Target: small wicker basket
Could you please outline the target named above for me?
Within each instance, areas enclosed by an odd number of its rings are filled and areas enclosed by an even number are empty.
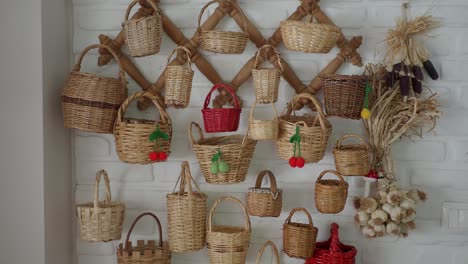
[[[78,60],[70,74],[61,96],[62,107],[64,122],[64,126],[68,128],[73,128],[85,131],[100,133],[112,133],[113,128],[117,113],[120,106],[127,96],[127,82],[125,78],[125,73],[121,65],[117,55],[113,50],[104,45],[97,44],[86,47],[79,56]],[[89,50],[100,48],[107,50],[115,59],[119,66],[119,73],[118,78],[101,77],[88,73],[80,72],[81,64],[82,60]]]
[[[335,160],[335,164],[337,172],[344,176],[361,176],[365,175],[369,172],[370,168],[370,151],[369,146],[363,139],[363,138],[357,135],[345,135],[339,139],[336,146],[333,150],[333,155]],[[354,144],[342,145],[343,141],[348,138],[356,138],[360,140],[363,144]]]
[[[249,124],[249,138],[256,140],[275,140],[278,138],[279,128],[279,123],[277,115],[277,111],[274,103],[272,103],[272,107],[274,111],[274,116],[272,120],[261,120],[253,118],[253,113],[256,105],[255,101],[250,111]]]
[[[127,9],[125,16],[125,20],[122,24],[125,40],[129,49],[130,55],[134,57],[139,57],[146,56],[158,53],[160,49],[162,37],[162,16],[157,6],[153,0],[146,0],[153,8],[155,10],[153,15],[136,19],[129,20],[130,10],[140,1],[138,0],[132,1]]]
[[[233,88],[226,84],[222,83],[214,85],[210,91],[205,98],[204,107],[201,111],[202,111],[203,121],[205,130],[207,133],[218,132],[229,132],[236,131],[239,125],[240,119],[241,108],[236,94],[235,93]],[[233,108],[209,108],[212,93],[220,88],[224,88],[233,98],[234,104]]]
[[[165,71],[165,103],[167,106],[171,106],[175,108],[185,108],[189,105],[192,87],[192,82],[194,74],[191,63],[191,54],[189,50],[183,46],[180,46],[173,50],[171,54],[168,58],[168,64]],[[170,60],[172,56],[178,49],[184,51],[187,59],[187,66],[181,65],[170,65]]]
[[[283,225],[283,248],[285,252],[289,257],[306,259],[311,257],[313,253],[315,246],[318,230],[313,224],[312,218],[308,211],[304,208],[294,208],[290,213],[288,217]],[[292,222],[291,221],[292,216],[299,211],[301,211],[305,213],[310,223],[307,224]]]
[[[259,252],[256,259],[256,264],[260,264],[263,254],[267,247],[270,246],[272,249],[275,260],[273,263],[278,264],[280,264],[280,258],[278,249],[274,243],[272,241],[268,240],[262,247]]]
[[[157,162],[150,160],[149,155],[150,152],[154,151],[154,143],[149,140],[149,135],[159,126],[160,130],[168,135],[169,139],[161,142],[161,151],[165,152],[168,156],[170,152],[172,133],[172,122],[168,114],[160,102],[158,97],[149,92],[137,92],[127,98],[120,108],[118,114],[114,129],[114,134],[117,154],[121,160],[127,163],[140,164],[145,164]],[[140,119],[124,118],[125,113],[130,103],[134,100],[145,97],[150,99],[156,107],[160,115],[160,121],[156,121]]]
[[[185,161],[181,164],[182,170],[178,182],[180,181],[180,187],[178,192],[174,191],[166,196],[166,200],[168,217],[168,227],[169,247],[172,252],[191,252],[200,250],[204,247],[206,240],[206,224],[207,202],[207,195],[201,192],[198,186],[191,176],[189,162]],[[192,181],[198,190],[198,192],[192,191]],[[188,192],[184,191],[187,185]]]
[[[283,69],[279,52],[271,45],[263,45],[259,50],[256,55],[254,66],[252,70],[252,74],[255,91],[256,99],[256,103],[272,103],[277,102],[280,79]],[[259,69],[259,57],[263,49],[267,49],[272,48],[276,56],[276,60],[279,66],[279,70],[275,68],[265,68]]]
[[[247,208],[250,216],[271,217],[277,217],[280,215],[282,208],[282,194],[283,194],[282,190],[277,188],[276,180],[274,174],[268,170],[264,170],[258,174],[256,182],[255,187],[249,189],[247,196]],[[269,188],[265,188],[261,187],[262,180],[266,174],[268,174],[271,187]]]
[[[247,22],[244,14],[242,10],[234,1],[226,0],[228,2],[239,11],[242,16],[244,21],[244,25],[243,32],[220,31],[214,30],[204,30],[201,25],[201,21],[203,14],[207,7],[216,2],[220,3],[225,1],[218,0],[214,0],[207,3],[201,10],[199,14],[198,21],[198,31],[201,48],[207,51],[223,54],[239,54],[243,53],[246,47],[248,39],[247,26]]]
[[[149,212],[145,212],[138,216],[133,222],[128,232],[124,244],[120,243],[117,249],[117,263],[120,264],[169,264],[171,263],[171,252],[168,245],[167,241],[163,241],[162,234],[162,228],[159,220],[155,214]],[[130,236],[132,232],[134,227],[140,219],[146,215],[150,216],[156,221],[158,228],[159,236],[159,240],[157,245],[155,240],[138,240],[137,245],[133,246],[130,240]]]
[[[210,261],[213,264],[243,264],[245,263],[250,241],[251,231],[250,220],[245,207],[241,201],[232,197],[220,197],[214,204],[210,211],[207,234],[207,245]],[[215,211],[219,204],[224,201],[230,201],[239,204],[241,207],[245,216],[245,227],[240,227],[217,225],[213,225],[213,216]]]
[[[80,228],[80,235],[81,239],[92,242],[103,242],[115,240],[120,240],[121,237],[122,227],[125,215],[125,204],[118,202],[111,202],[111,196],[110,181],[106,171],[100,169],[96,175],[94,190],[94,201],[90,203],[76,205],[76,214]],[[99,184],[102,176],[105,178],[106,198],[103,202],[99,202]]]
[[[341,212],[344,208],[346,203],[348,192],[348,184],[338,172],[331,170],[324,170],[319,176],[315,184],[315,204],[318,211],[325,214],[335,214]],[[340,180],[322,180],[323,176],[328,173],[331,173],[337,176]]]

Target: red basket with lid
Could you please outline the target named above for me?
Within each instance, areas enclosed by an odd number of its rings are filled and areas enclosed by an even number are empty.
[[[204,108],[200,111],[202,111],[203,118],[205,131],[208,133],[215,132],[230,132],[238,130],[241,110],[239,102],[237,97],[232,87],[228,85],[223,83],[223,84],[215,84],[207,95],[205,99]],[[209,108],[212,93],[219,88],[224,88],[233,98],[234,104],[234,108]]]
[[[330,238],[326,241],[321,242],[317,242],[316,245],[313,256],[312,258],[306,260],[305,264],[355,264],[355,258],[357,254],[357,250],[354,246],[346,245],[342,244],[339,240],[339,235],[338,231],[339,227],[337,223],[332,223],[331,228],[331,233]]]

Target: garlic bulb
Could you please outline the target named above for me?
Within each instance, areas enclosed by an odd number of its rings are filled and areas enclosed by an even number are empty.
[[[419,190],[415,189],[411,189],[407,192],[407,196],[411,199],[416,202],[423,201],[425,201],[427,198],[427,194]]]
[[[383,210],[389,214],[390,214],[391,211],[395,206],[389,203],[385,203],[384,205],[383,203],[382,210]]]
[[[371,214],[371,218],[374,219],[376,224],[381,224],[385,223],[385,222],[388,218],[388,214],[384,211],[380,209],[377,209]]]
[[[409,199],[405,199],[400,203],[400,207],[407,209],[415,209],[416,205],[414,201],[415,200]]]
[[[370,214],[376,210],[378,205],[376,200],[373,198],[362,198],[360,202],[360,210],[362,210],[369,214]]]
[[[386,192],[383,190],[379,190],[376,195],[375,197],[377,201],[381,204],[385,204],[387,201],[387,192]]]
[[[411,208],[405,210],[405,217],[401,220],[403,223],[407,223],[414,220],[416,217],[416,213],[415,209]]]
[[[391,221],[387,223],[386,228],[386,232],[389,234],[400,235],[400,226],[395,223],[396,222]]]
[[[362,228],[362,232],[366,237],[371,238],[376,236],[374,235],[376,235],[374,230],[373,227],[369,226],[365,226]]]
[[[363,211],[358,211],[356,215],[355,216],[355,222],[361,226],[365,226],[367,223],[369,219],[369,214]]]
[[[391,219],[392,220],[397,223],[401,222],[402,219],[406,216],[405,211],[403,208],[399,207],[393,207],[395,208],[391,209],[390,215]]]
[[[401,200],[401,196],[402,196],[399,190],[391,190],[387,195],[387,202],[394,205],[399,205]]]
[[[382,223],[381,225],[377,225],[373,226],[373,228],[375,232],[376,237],[380,237],[384,235],[386,231],[386,229],[384,225]]]

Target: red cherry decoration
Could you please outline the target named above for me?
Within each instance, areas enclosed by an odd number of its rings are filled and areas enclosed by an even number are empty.
[[[154,151],[149,153],[149,158],[151,161],[155,161],[159,159],[159,156],[157,152]]]
[[[298,168],[300,168],[304,167],[305,163],[305,159],[301,157],[297,157],[299,158],[296,158],[296,164]]]
[[[378,173],[374,170],[370,170],[366,176],[370,178],[377,179],[378,177]]]
[[[159,160],[163,161],[167,160],[167,156],[168,157],[166,153],[164,152],[160,152],[159,155]]]
[[[289,160],[289,165],[292,167],[297,167],[297,158],[295,157],[291,157]]]

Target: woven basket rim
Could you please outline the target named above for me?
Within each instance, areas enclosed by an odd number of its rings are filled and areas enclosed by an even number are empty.
[[[270,191],[271,193],[271,188],[269,187],[262,187],[258,188],[254,187],[249,187],[248,190],[251,191],[259,190],[266,191]],[[277,191],[278,193],[283,191],[283,189],[277,188]]]
[[[337,26],[323,23],[317,23],[313,22],[313,23],[308,22],[299,20],[284,20],[280,22],[280,25],[289,26],[294,26],[312,29],[315,29],[324,31],[328,31],[332,32],[341,33],[341,29]]]
[[[201,30],[200,33],[202,34],[211,33],[215,33],[221,35],[230,35],[235,34],[239,36],[243,36],[248,37],[248,34],[244,32],[235,31],[231,31],[215,30]]]
[[[291,222],[289,223],[284,223],[285,228],[288,227],[286,228],[300,229],[304,229],[313,231],[314,230],[318,230],[318,228],[310,224],[295,222]]]
[[[166,197],[169,198],[191,198],[192,196],[196,196],[192,198],[200,198],[204,200],[207,200],[207,196],[208,197],[205,193],[201,192],[193,191],[190,196],[188,192],[185,192],[181,194],[179,192],[175,192],[167,194]]]
[[[247,234],[252,232],[248,230],[244,227],[236,226],[216,225],[212,225],[212,226],[211,230],[207,230],[208,233],[215,234],[228,234],[232,235],[241,234]]]
[[[98,209],[116,208],[120,208],[121,207],[126,208],[125,203],[117,201],[112,201],[110,204],[102,201],[98,202]],[[89,202],[85,203],[78,204],[74,207],[78,208],[87,209],[85,208],[90,208],[94,209],[94,203],[92,202]]]
[[[266,72],[264,71],[273,72],[279,72],[277,73],[281,74],[281,71],[275,68],[258,68],[256,69],[252,69],[252,72]]]
[[[70,75],[77,75],[84,76],[96,79],[105,80],[113,80],[117,82],[122,83],[122,81],[118,78],[103,76],[97,75],[92,73],[79,71],[73,70],[75,71],[70,72]]]
[[[324,79],[336,80],[340,79],[357,80],[362,80],[370,78],[366,75],[359,74],[355,75],[334,74],[323,74],[319,77],[323,80]]]
[[[241,146],[245,135],[235,134],[236,135],[225,136],[221,136],[206,138],[201,138],[197,140],[195,140],[195,144],[193,145],[200,145],[210,147],[215,147],[224,146],[222,147],[231,146]],[[254,142],[254,140],[246,138],[247,142],[245,144],[249,144],[249,141]],[[213,143],[207,143],[205,142],[213,141]],[[223,143],[227,141],[229,143]],[[234,140],[237,142],[232,142]]]
[[[157,17],[162,18],[162,16],[159,12],[155,12],[149,16],[142,17],[138,18],[133,18],[126,21],[122,22],[122,25],[125,26],[129,24],[135,24],[139,22],[144,20],[148,20],[154,18],[154,17],[159,18]]]
[[[341,145],[341,147],[340,148],[336,147],[333,148],[333,151],[338,151],[338,152],[342,151],[351,152],[357,152],[364,151],[367,153],[368,151],[366,146],[362,144],[349,144],[347,145]]]
[[[298,122],[302,121],[307,123],[310,126],[308,127],[300,127],[303,128],[321,128],[320,122],[316,121],[314,126],[314,120],[316,116],[316,115],[308,115],[297,116],[285,114],[280,116],[279,119],[281,122],[285,122],[290,125],[293,126],[295,126],[297,122]],[[332,126],[328,119],[324,119],[324,123],[326,128],[332,128]],[[292,117],[303,118],[306,120],[300,120],[293,122],[287,119],[291,118]]]
[[[315,183],[320,187],[323,187],[328,188],[335,187],[339,188],[348,186],[348,184],[347,182],[343,183],[339,180],[333,179],[323,179]]]

